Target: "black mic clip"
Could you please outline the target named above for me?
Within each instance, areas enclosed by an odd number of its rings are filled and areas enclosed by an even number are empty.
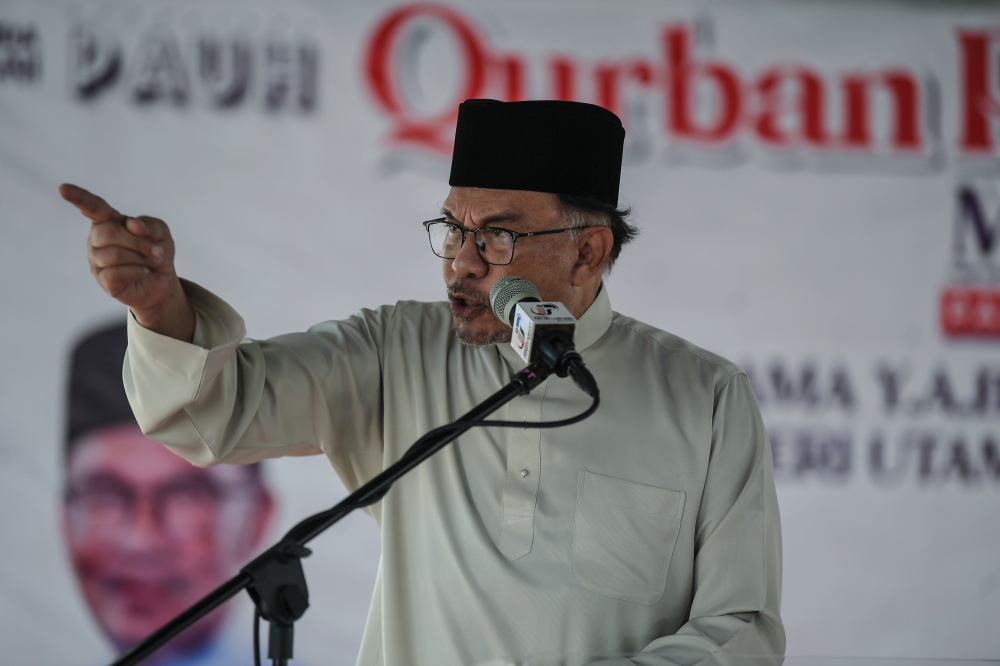
[[[593,376],[586,367],[580,354],[576,351],[573,336],[577,321],[562,303],[543,303],[535,286],[528,281],[516,276],[503,276],[493,285],[490,295],[491,306],[496,317],[513,328],[512,346],[522,359],[531,362],[529,366],[514,376],[514,380],[528,392],[552,373],[563,378],[570,376],[578,387],[597,401],[599,394],[598,386]],[[529,310],[525,308],[528,304],[536,305]]]
[[[553,330],[540,335],[536,343],[536,362],[542,363],[552,372],[561,378],[571,377],[578,387],[593,398],[598,398],[599,392],[596,381],[584,363],[580,353],[576,351],[574,342],[571,334],[563,330]]]

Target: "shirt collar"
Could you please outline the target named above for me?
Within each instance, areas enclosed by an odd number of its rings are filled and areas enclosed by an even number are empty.
[[[576,349],[581,352],[597,342],[610,327],[612,319],[612,311],[606,286],[602,283],[595,300],[579,319],[575,336]],[[520,368],[526,365],[508,343],[497,344],[498,352],[512,367]]]

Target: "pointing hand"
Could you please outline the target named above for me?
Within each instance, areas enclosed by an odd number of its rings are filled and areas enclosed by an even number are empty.
[[[139,324],[156,332],[189,342],[194,331],[194,315],[174,269],[174,243],[167,225],[161,220],[147,216],[129,217],[118,212],[103,199],[77,186],[65,184],[59,187],[60,196],[78,208],[83,215],[92,221],[88,242],[88,257],[91,271],[98,283],[108,294],[129,307]]]

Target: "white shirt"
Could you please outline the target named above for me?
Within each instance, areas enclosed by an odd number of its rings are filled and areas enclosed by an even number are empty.
[[[573,653],[582,664],[589,655],[646,651],[641,664],[694,663],[713,652],[783,654],[785,637],[779,615],[781,568],[780,526],[768,440],[746,375],[735,365],[667,333],[612,312],[606,288],[579,321],[577,347],[602,389],[602,406],[591,419],[561,429],[474,428],[400,480],[380,503],[368,509],[382,532],[382,555],[358,665],[469,666],[492,658]],[[504,385],[524,365],[507,345],[473,348],[459,342],[447,303],[402,302],[264,341],[245,340],[244,321],[225,302],[191,282],[184,285],[198,317],[193,345],[155,334],[128,317],[129,348],[123,371],[127,393],[143,431],[195,464],[244,463],[281,455],[325,454],[351,491],[394,462],[425,432],[458,417]],[[586,409],[591,400],[569,380],[553,377],[492,416],[517,421],[565,419]]]

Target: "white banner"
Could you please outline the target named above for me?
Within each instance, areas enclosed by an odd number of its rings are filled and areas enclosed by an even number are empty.
[[[1000,656],[1000,191],[1000,11],[981,6],[811,2],[460,2],[445,4],[314,2],[25,2],[0,1],[0,335],[5,352],[0,390],[0,508],[5,553],[0,568],[0,642],[10,663],[89,665],[115,653],[80,590],[63,523],[65,465],[62,448],[69,349],[82,334],[125,313],[89,277],[84,244],[89,223],[56,195],[57,184],[71,181],[100,194],[122,211],[164,218],[176,235],[178,272],[224,297],[245,317],[251,337],[266,337],[399,299],[443,299],[438,260],[428,250],[421,221],[435,216],[444,198],[457,103],[466,97],[574,99],[602,104],[622,116],[628,131],[621,200],[633,205],[642,236],[624,252],[608,283],[613,307],[733,359],[749,372],[771,436],[784,532],[784,613],[790,654],[984,658]],[[296,652],[303,664],[353,664],[378,561],[379,535],[369,519],[357,517],[316,541],[307,568],[313,603],[297,631]],[[329,466],[314,458],[267,464],[264,477],[279,499],[279,517],[269,539],[309,512],[331,505],[344,491]],[[245,602],[230,612],[226,641],[248,641],[251,613]]]

